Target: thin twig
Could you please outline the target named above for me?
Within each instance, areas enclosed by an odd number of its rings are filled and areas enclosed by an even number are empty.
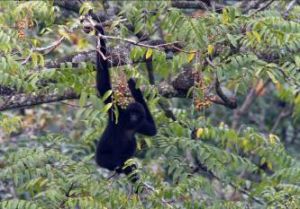
[[[274,1],[275,0],[270,0],[270,1],[266,3],[266,4],[259,8],[249,15],[250,17],[263,10],[270,6]]]
[[[48,50],[52,50],[56,48],[56,47],[60,45],[65,38],[64,36],[60,37],[59,39],[48,46],[45,47],[35,48],[34,51],[39,51],[39,52]],[[49,52],[50,51],[46,52],[49,53]]]
[[[154,193],[158,193],[158,192],[157,189],[156,191],[154,187],[144,182],[141,184],[147,189]],[[170,200],[168,201],[163,198],[161,200],[162,203],[172,208],[174,207],[169,203],[171,203],[175,202],[174,200]]]
[[[69,188],[65,194],[65,197],[68,198],[70,197],[70,193],[74,186],[74,182],[72,182]],[[62,203],[60,205],[61,208],[64,208],[65,202],[66,204],[67,199],[63,199]]]
[[[107,180],[109,180],[116,176],[117,175],[119,174],[116,172],[115,171],[112,175],[107,178]]]
[[[25,65],[30,59],[32,55],[33,52],[41,52],[46,51],[48,52],[43,53],[43,55],[47,54],[59,46],[65,38],[65,37],[62,36],[62,37],[51,44],[47,46],[43,47],[33,48],[31,49],[29,54],[21,64],[21,65]],[[49,51],[47,51],[48,49]]]
[[[287,106],[289,107],[287,107],[283,109],[282,110],[279,114],[275,121],[275,122],[270,132],[273,133],[277,128],[280,122],[285,118],[289,116],[293,113],[293,107]]]
[[[237,128],[239,121],[241,116],[247,113],[250,107],[253,103],[255,100],[267,86],[271,81],[271,79],[267,79],[263,85],[258,89],[257,89],[254,87],[251,88],[244,101],[240,108],[235,110],[234,112],[232,124],[232,128],[235,129]]]
[[[221,87],[217,74],[215,74],[215,89],[217,94],[221,99],[224,103],[218,103],[221,101],[215,100],[215,97],[209,97],[209,99],[212,103],[213,102],[220,104],[224,104],[223,105],[232,109],[238,108],[237,107],[237,102],[235,97],[229,98],[225,95]],[[216,67],[212,61],[208,58],[206,58],[206,60],[210,66],[211,65],[213,68],[217,68]]]
[[[293,8],[297,2],[299,0],[293,0],[287,5],[286,10],[284,14],[285,19],[289,14],[289,13]]]
[[[100,33],[98,33],[97,36],[104,39],[110,39],[115,40],[122,41],[135,45],[143,47],[150,48],[158,50],[165,50],[161,47],[170,46],[174,46],[176,44],[180,43],[180,41],[176,41],[174,42],[161,44],[155,45],[151,45],[140,43],[139,41],[135,41],[127,38],[118,37],[116,36],[104,35]],[[95,27],[97,23],[96,23],[91,19],[93,18],[88,17],[84,17],[84,19],[88,21],[91,25],[91,26]]]
[[[172,47],[173,48],[181,52],[183,52],[189,54],[193,54],[199,52],[197,50],[189,51],[187,51],[175,46],[174,44]]]
[[[61,102],[61,104],[64,104],[72,107],[81,108],[85,108],[90,107],[93,105],[91,104],[82,106],[68,103],[66,102]]]
[[[155,45],[149,45],[138,42],[130,39],[124,38],[113,36],[99,34],[97,35],[101,37],[100,38],[116,40],[122,41],[135,45],[143,47],[150,48],[158,50],[165,50],[161,47],[169,46],[173,46],[172,45],[180,43],[180,41],[178,41],[167,43]]]

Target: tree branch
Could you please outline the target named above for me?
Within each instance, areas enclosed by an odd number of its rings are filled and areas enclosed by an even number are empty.
[[[81,5],[81,2],[78,0],[71,0],[73,1],[67,0],[54,0],[54,5],[56,5],[65,9],[68,10],[78,13],[80,9]]]
[[[293,9],[295,5],[299,0],[293,0],[287,5],[286,10],[283,16],[285,17],[283,18],[287,18],[289,14],[289,12]]]
[[[240,108],[235,110],[234,113],[233,117],[232,128],[235,129],[238,127],[239,121],[242,115],[246,114],[250,107],[253,103],[257,97],[266,87],[271,81],[269,78],[259,89],[255,89],[255,87],[252,87],[249,92]]]
[[[81,96],[71,90],[67,90],[61,93],[37,94],[34,93],[30,94],[23,94],[23,93],[7,96],[0,97],[0,111],[26,107],[28,107],[45,103],[50,103],[55,102],[72,99],[77,99]],[[164,81],[160,82],[157,86],[159,94],[164,97],[168,98],[177,97],[182,98],[186,98],[188,90],[194,85],[194,77],[191,69],[189,70],[185,70],[174,77],[171,82]],[[225,105],[220,103],[219,103],[215,102],[218,104]]]
[[[222,99],[223,103],[223,105],[232,109],[238,108],[237,107],[237,102],[235,97],[229,98],[224,94],[222,89],[221,88],[220,83],[217,77],[216,76],[215,86],[216,92],[218,96]],[[212,102],[214,102],[214,100],[211,99]],[[216,102],[217,104],[217,100],[215,100],[215,104]],[[218,102],[218,104],[222,104],[220,103]]]
[[[73,64],[73,67],[75,67],[81,62],[87,62],[92,61],[90,62],[95,63],[96,57],[96,51],[94,50],[89,50],[91,51],[81,52],[77,53],[60,58],[51,61],[46,63],[45,67],[48,68],[59,68],[62,63],[66,63],[69,62]],[[130,52],[127,46],[120,46],[122,47],[117,47],[109,51],[107,56],[109,60],[109,64],[111,68],[112,67],[124,65],[129,64],[128,61],[128,55]],[[181,47],[176,44],[171,45],[167,44],[162,40],[151,40],[142,42],[138,43],[141,44],[145,46],[159,47],[164,49],[165,50],[171,50],[175,52],[178,52],[179,50],[174,48],[176,45],[176,48]],[[140,60],[135,62],[145,62],[145,58]]]
[[[188,1],[176,0],[172,0],[171,5],[173,7],[179,8],[182,9],[200,9],[207,10],[212,7],[211,6],[210,4],[209,1],[200,1],[202,0],[196,1]],[[214,9],[217,11],[222,11],[222,10],[225,6],[221,4],[215,3],[214,5]],[[204,3],[207,2],[209,3],[209,4]]]
[[[29,54],[24,60],[21,64],[23,65],[27,63],[30,59],[32,55],[33,52],[45,52],[42,54],[47,54],[51,51],[58,47],[62,42],[64,39],[64,37],[60,37],[59,39],[49,45],[44,47],[34,48],[31,49]]]
[[[256,10],[252,13],[249,15],[252,16],[257,13],[264,10],[270,6],[274,1],[275,0],[271,0],[267,2],[262,6]]]
[[[273,133],[274,133],[274,132],[277,128],[281,121],[285,118],[289,116],[293,113],[293,107],[289,106],[285,107],[287,108],[282,109],[282,110],[279,114],[275,121],[275,123],[274,123],[272,128],[270,132]]]
[[[18,94],[10,96],[5,96],[0,98],[0,111],[1,111],[20,108],[29,107],[36,105],[40,105],[40,104],[56,102],[69,99],[78,99],[79,97],[80,96],[73,91],[71,90],[66,90],[66,91],[60,94],[59,93],[41,94]]]

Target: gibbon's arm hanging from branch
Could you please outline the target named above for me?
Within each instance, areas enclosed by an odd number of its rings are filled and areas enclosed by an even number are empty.
[[[143,97],[143,95],[140,89],[136,89],[136,85],[134,80],[133,79],[129,79],[128,82],[128,86],[130,90],[132,95],[136,102],[140,103],[143,107],[145,111],[145,119],[143,122],[143,123],[137,130],[138,133],[150,136],[152,136],[156,135],[157,131],[156,129],[154,120]]]
[[[101,27],[100,23],[95,23],[92,19],[90,15],[93,14],[91,10],[88,15],[82,17],[81,21],[84,25],[84,31],[87,33],[92,32],[90,31],[95,30],[96,35],[97,39],[96,52],[96,87],[101,97],[102,97],[107,93],[112,90],[111,81],[110,83],[109,65],[107,57],[107,52],[105,40],[99,36],[104,35],[104,31],[102,25]],[[109,108],[108,112],[109,118],[109,120],[114,121],[114,117],[113,108]],[[113,102],[112,96],[111,92],[104,101],[104,104],[108,104]]]
[[[109,72],[108,69],[108,63],[106,55],[106,44],[104,40],[100,38],[99,37],[97,41],[96,60],[96,71],[97,69],[96,76],[96,86],[99,93],[102,98],[106,93],[112,89],[111,85]],[[97,37],[99,33],[103,34],[104,33],[103,28],[99,25],[95,25],[96,33]],[[105,105],[112,102],[112,95],[110,94],[104,101]]]

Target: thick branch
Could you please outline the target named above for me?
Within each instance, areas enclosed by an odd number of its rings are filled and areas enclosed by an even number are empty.
[[[210,1],[191,1],[173,0],[171,4],[173,8],[174,7],[182,9],[199,9],[208,10],[212,5],[210,5]],[[222,10],[224,7],[224,5],[216,3],[213,5],[215,9],[217,11],[222,11]]]
[[[71,0],[73,1],[67,0],[54,0],[54,5],[56,5],[65,9],[68,10],[78,13],[80,9],[81,5],[81,2],[78,0]]]
[[[27,107],[41,104],[46,103],[56,102],[64,100],[73,99],[78,99],[79,95],[74,92],[70,90],[66,90],[65,92],[61,93],[51,93],[46,95],[44,94],[39,95],[35,94],[18,94],[10,96],[6,96],[0,97],[0,111],[8,110],[11,109]],[[158,91],[161,96],[169,98],[173,97],[177,97],[186,98],[188,90],[194,85],[194,78],[192,74],[192,70],[188,70],[180,73],[170,82],[163,81],[157,85]],[[223,105],[225,104],[220,104]]]
[[[215,87],[217,95],[221,98],[222,102],[221,101],[219,102],[216,98],[215,100],[211,99],[212,102],[219,104],[221,104],[232,109],[238,108],[237,107],[237,102],[235,97],[230,98],[226,96],[221,88],[218,78],[216,76]]]
[[[45,65],[46,68],[59,68],[62,63],[68,63],[66,62],[72,63],[73,67],[75,67],[81,62],[87,62],[92,61],[90,62],[95,63],[96,57],[96,53],[95,49],[90,51],[77,53],[60,58],[53,60],[52,60]],[[127,47],[116,47],[108,52],[108,55],[110,67],[119,66],[129,64],[128,61],[128,55],[130,52]],[[165,45],[165,42],[161,40],[149,40],[151,41],[147,41],[141,42],[141,44],[154,46],[158,46],[158,45],[162,48],[166,50],[169,50],[178,51],[170,45]],[[146,60],[144,59],[143,59],[138,62],[143,62]],[[178,49],[178,44],[174,44]]]
[[[203,9],[207,10],[208,6],[204,2],[200,1],[175,1],[173,0],[171,4],[174,8],[175,7],[179,8],[184,9],[182,8],[187,9]]]
[[[3,95],[11,95],[15,93],[15,90],[11,88],[0,85],[0,96]]]
[[[73,90],[65,90],[67,91],[61,93],[37,94],[22,94],[24,93],[7,96],[0,97],[0,111],[8,110],[13,109],[28,107],[45,103],[59,102],[60,101],[72,99],[77,99],[81,96],[72,91]],[[185,97],[186,95],[181,92],[177,91],[172,85],[165,82],[163,82],[158,85],[158,90],[161,95],[167,97]]]
[[[215,90],[218,96],[209,96],[209,100],[214,103],[218,104],[223,105],[231,109],[233,109],[237,108],[237,104],[236,97],[232,97],[230,98],[225,95],[222,89],[218,78],[216,74],[215,79]],[[208,64],[212,67],[216,69],[216,67],[212,61],[208,58],[206,60]]]
[[[0,111],[2,111],[12,109],[28,107],[41,104],[48,103],[56,102],[69,99],[77,99],[80,97],[76,93],[70,90],[67,90],[61,94],[57,93],[43,94],[35,95],[37,94],[20,94],[9,96],[5,96],[0,98]]]

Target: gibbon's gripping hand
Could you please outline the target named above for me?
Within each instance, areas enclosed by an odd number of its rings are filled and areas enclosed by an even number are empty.
[[[127,83],[133,97],[136,101],[146,105],[145,101],[143,97],[143,95],[140,89],[138,88],[136,88],[136,83],[134,79],[132,78],[130,78]]]
[[[136,82],[135,81],[133,78],[130,78],[127,83],[128,83],[128,88],[129,86],[130,91],[135,91]]]

